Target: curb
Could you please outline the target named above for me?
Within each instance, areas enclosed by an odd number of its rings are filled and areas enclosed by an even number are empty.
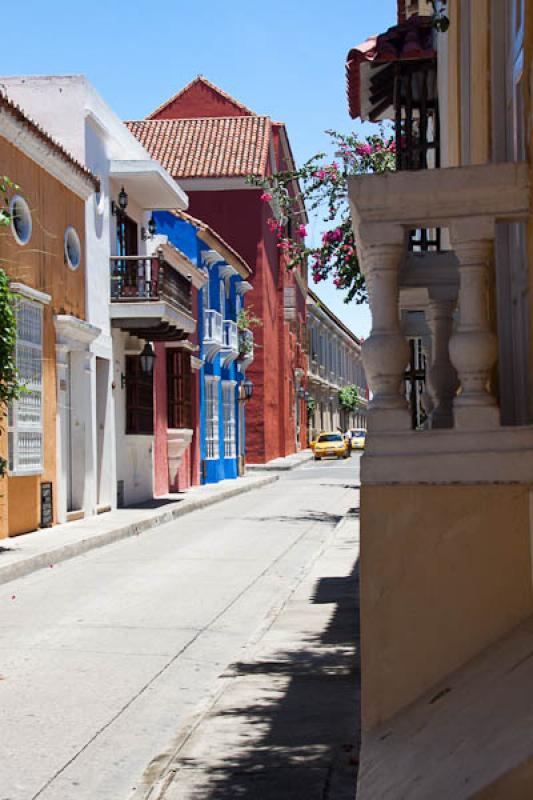
[[[306,457],[294,463],[279,465],[267,464],[246,464],[246,472],[263,472],[267,471],[278,472],[290,471],[295,469],[312,460],[313,456],[312,453]]]
[[[138,535],[146,531],[172,521],[193,512],[210,506],[227,499],[261,488],[278,480],[279,476],[273,475],[256,479],[252,485],[245,485],[237,486],[217,495],[209,496],[181,503],[174,508],[166,510],[136,522],[126,524],[108,531],[88,537],[29,557],[23,561],[16,563],[0,566],[0,585],[25,576],[56,563],[62,562],[115,542]]]

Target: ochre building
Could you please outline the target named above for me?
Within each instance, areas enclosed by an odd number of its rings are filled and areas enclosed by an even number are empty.
[[[13,536],[53,524],[57,520],[58,484],[62,450],[60,418],[64,410],[70,431],[70,404],[61,366],[64,356],[73,346],[68,337],[74,330],[77,340],[74,348],[82,363],[91,337],[91,327],[85,323],[85,200],[99,186],[96,179],[5,96],[0,96],[0,171],[17,185],[9,194],[9,206],[13,220],[11,226],[0,228],[0,264],[10,278],[12,290],[17,296],[17,331],[16,362],[25,392],[13,403],[8,416],[3,418],[0,439],[2,454],[8,461],[8,474],[0,482],[0,537]]]
[[[531,148],[532,126],[530,92],[533,34],[533,4],[528,0],[448,0],[445,11],[450,23],[447,33],[437,30],[425,3],[399,3],[400,24],[354,48],[347,57],[349,103],[352,116],[374,121],[391,119],[396,129],[397,172],[349,178],[349,191],[355,235],[370,293],[373,327],[361,350],[371,391],[366,449],[361,468],[361,557],[362,751],[357,800],[404,798],[412,800],[512,799],[533,797],[533,618],[532,555],[533,413]],[[423,317],[429,335],[424,380],[428,415],[426,423],[414,430],[405,390],[412,319]]]

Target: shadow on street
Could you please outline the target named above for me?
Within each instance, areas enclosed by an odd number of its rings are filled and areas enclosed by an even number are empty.
[[[324,577],[314,583],[312,593],[301,600],[295,596],[264,638],[250,660],[233,663],[226,674],[236,678],[210,713],[204,742],[187,757],[187,747],[178,760],[176,782],[181,791],[171,797],[217,800],[224,798],[255,800],[354,800],[357,777],[360,721],[359,716],[359,568],[356,560],[349,575]],[[315,608],[310,619],[303,606],[311,603]],[[300,612],[304,630],[295,635],[299,624],[296,618]],[[294,647],[283,647],[289,640]]]

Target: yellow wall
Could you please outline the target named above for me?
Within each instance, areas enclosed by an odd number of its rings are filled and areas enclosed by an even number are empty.
[[[417,486],[363,486],[361,492],[361,628],[363,728],[368,729],[387,719],[533,612],[529,532],[529,487],[515,485]]]
[[[0,488],[0,537],[34,530],[38,525],[40,512],[39,489],[40,481],[53,481],[54,501],[56,494],[56,366],[55,333],[53,318],[54,314],[69,314],[83,319],[85,315],[85,268],[83,255],[80,267],[73,272],[64,261],[64,230],[71,224],[81,237],[82,255],[85,251],[85,209],[83,201],[9,143],[0,138],[0,173],[8,176],[20,186],[19,192],[27,201],[31,209],[33,225],[31,239],[25,247],[18,245],[9,228],[0,228],[0,263],[11,279],[50,294],[52,298],[51,304],[44,307],[43,326],[44,345],[43,352],[43,419],[44,471],[42,475],[30,478],[9,477]]]

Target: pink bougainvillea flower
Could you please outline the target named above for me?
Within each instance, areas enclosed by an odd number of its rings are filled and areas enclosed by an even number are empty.
[[[298,228],[298,233],[301,238],[305,238],[307,236],[307,232],[306,227],[304,224],[300,224]]]
[[[373,149],[371,145],[369,143],[357,145],[356,150],[357,155],[362,156],[367,156],[372,154],[373,153]]]
[[[268,202],[272,199],[273,195],[267,192],[263,192],[260,199],[264,202]]]

